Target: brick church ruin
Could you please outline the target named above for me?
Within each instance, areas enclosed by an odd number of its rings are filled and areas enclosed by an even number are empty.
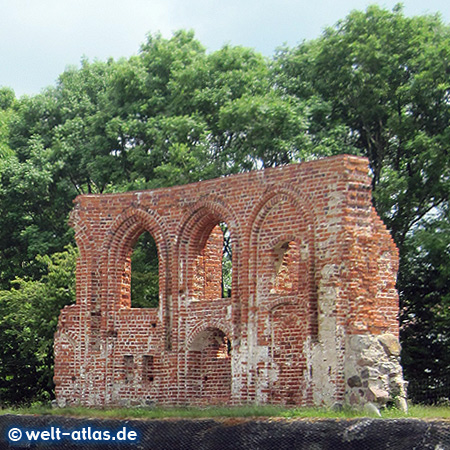
[[[58,405],[141,405],[272,404],[331,406],[337,404],[360,406],[371,402],[379,405],[396,399],[404,402],[405,393],[399,357],[398,330],[398,297],[395,287],[399,254],[388,232],[372,206],[367,159],[344,155],[315,161],[252,172],[170,188],[115,194],[77,196],[71,218],[80,254],[77,265],[77,302],[62,309],[55,339],[55,384]],[[147,230],[156,242],[159,265],[159,306],[155,308],[131,308],[130,281],[130,258],[138,237]],[[222,294],[223,222],[227,225],[232,245],[232,280],[230,297]]]

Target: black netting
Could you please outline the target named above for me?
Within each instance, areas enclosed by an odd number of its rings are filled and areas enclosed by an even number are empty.
[[[361,450],[396,449],[417,449],[450,450],[450,422],[440,421],[425,421],[409,419],[390,420],[370,419],[335,420],[305,420],[263,419],[259,420],[237,419],[215,420],[211,419],[187,420],[134,420],[128,421],[89,419],[74,419],[63,417],[0,416],[0,449],[100,449],[107,450],[111,449],[188,450],[257,450],[285,450],[302,449],[315,450],[328,449],[332,450],[349,449]],[[91,434],[96,430],[108,430],[112,433],[125,429],[137,432],[138,438],[135,442],[116,441],[102,442],[75,441],[68,439],[57,442],[51,440],[36,442],[25,440],[11,442],[8,438],[8,432],[13,426],[23,430],[50,430],[52,426],[68,432],[76,430],[89,429]],[[82,438],[81,433],[75,436]]]
[[[408,398],[413,404],[436,405],[450,405],[450,376],[431,377],[424,377],[422,376],[420,380],[408,380]]]

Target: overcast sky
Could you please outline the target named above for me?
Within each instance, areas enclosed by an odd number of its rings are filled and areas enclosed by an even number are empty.
[[[14,89],[17,96],[39,93],[45,86],[54,85],[58,76],[69,65],[79,65],[81,58],[85,55],[89,60],[128,57],[139,52],[140,45],[145,41],[147,33],[160,31],[164,37],[170,37],[173,31],[180,29],[193,29],[198,40],[210,51],[216,50],[226,43],[251,47],[268,56],[273,55],[275,49],[284,43],[293,46],[307,39],[318,37],[324,28],[343,18],[353,9],[363,10],[375,1],[365,0],[0,0],[0,86],[8,86]],[[450,24],[450,0],[405,0],[405,14],[411,15],[440,12],[445,22]],[[391,9],[399,1],[378,1],[379,5]]]

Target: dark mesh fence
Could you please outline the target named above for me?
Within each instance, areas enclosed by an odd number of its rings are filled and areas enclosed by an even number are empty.
[[[81,449],[102,449],[199,450],[285,450],[301,449],[316,450],[327,449],[331,450],[350,449],[360,450],[403,449],[417,449],[450,450],[450,422],[440,421],[360,419],[350,420],[294,420],[274,419],[254,420],[238,419],[216,420],[137,420],[127,421],[88,419],[72,419],[64,417],[56,417],[0,416],[0,449]],[[35,430],[46,431],[45,440],[31,441],[25,438],[26,430]],[[94,437],[105,431],[110,432],[108,441],[95,441]],[[51,436],[56,437],[56,429],[69,435],[60,440],[50,439]],[[9,436],[17,440],[19,429],[23,438],[12,442],[8,435],[12,429],[16,431]],[[123,436],[133,437],[136,432],[137,440],[123,440]]]
[[[427,378],[423,378],[420,380],[412,380],[408,381],[408,398],[413,404],[436,405],[443,405],[450,406],[450,375],[437,378],[431,377]]]

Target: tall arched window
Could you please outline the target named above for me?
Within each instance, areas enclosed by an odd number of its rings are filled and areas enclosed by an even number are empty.
[[[232,249],[231,236],[227,225],[225,222],[218,223],[223,233],[223,241],[222,264],[222,298],[231,297],[232,279]]]
[[[205,299],[211,300],[219,298],[231,297],[232,261],[231,239],[229,231],[225,222],[220,222],[214,226],[206,237],[200,240],[195,265],[193,280],[193,288],[194,296],[200,300]]]
[[[153,238],[149,232],[145,231],[140,236],[134,247],[131,257],[131,307],[138,308],[158,307],[159,303],[159,264],[157,247]]]

